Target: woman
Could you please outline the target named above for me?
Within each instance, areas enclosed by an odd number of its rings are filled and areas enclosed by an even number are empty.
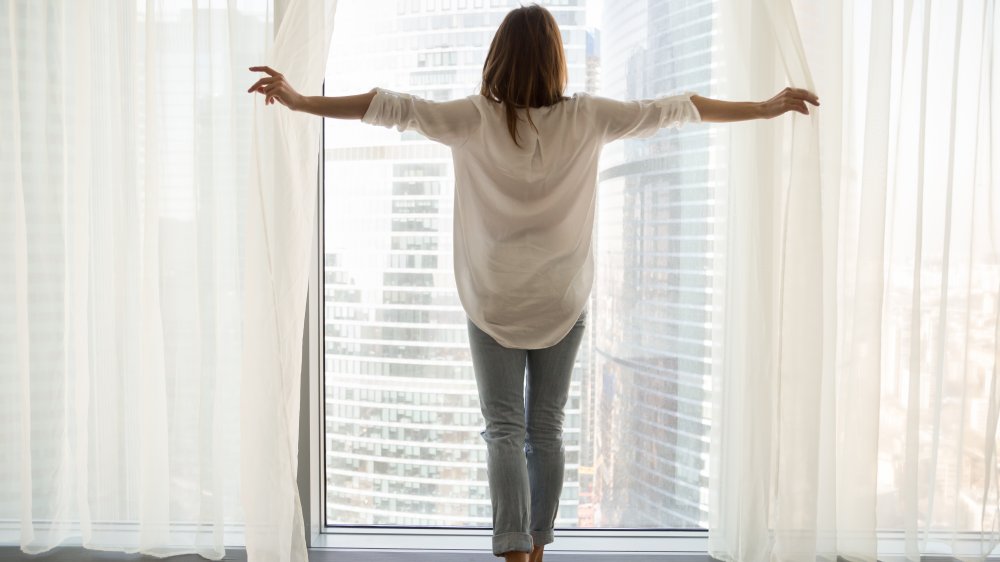
[[[792,110],[808,114],[806,102],[819,106],[817,96],[805,90],[788,88],[766,102],[729,102],[702,97],[692,93],[650,100],[622,102],[580,93],[566,98],[567,69],[558,25],[546,9],[533,5],[512,10],[497,30],[485,61],[480,94],[442,104],[379,88],[365,94],[341,97],[303,97],[270,67],[251,67],[267,74],[247,90],[265,94],[265,104],[279,102],[293,110],[418,132],[452,148],[455,174],[454,265],[459,296],[467,314],[470,345],[486,429],[481,434],[487,444],[489,485],[493,511],[493,553],[510,561],[541,562],[544,545],[553,542],[553,528],[563,483],[564,457],[562,425],[575,356],[582,337],[593,276],[591,234],[594,216],[598,157],[604,144],[619,138],[649,136],[662,127],[694,122],[726,122],[773,117]]]

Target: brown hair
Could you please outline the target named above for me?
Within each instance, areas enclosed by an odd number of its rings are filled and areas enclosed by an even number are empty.
[[[563,93],[567,82],[567,69],[560,30],[552,14],[543,7],[533,4],[517,8],[508,13],[500,25],[492,41],[483,69],[481,95],[496,102],[505,104],[507,126],[512,138],[517,146],[517,109],[543,107],[552,105],[564,99]],[[526,118],[534,129],[534,124],[529,113]]]

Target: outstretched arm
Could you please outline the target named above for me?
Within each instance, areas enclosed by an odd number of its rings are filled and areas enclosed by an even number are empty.
[[[412,95],[376,88],[367,93],[350,96],[333,97],[317,96],[302,96],[289,85],[282,74],[266,66],[255,66],[249,70],[268,74],[249,87],[248,92],[259,92],[265,95],[265,105],[279,102],[292,110],[306,112],[324,117],[361,120],[366,123],[388,127],[395,127],[400,131],[413,130],[432,140],[451,146],[462,145],[481,123],[480,113],[469,98],[442,102],[427,100]]]
[[[796,111],[808,115],[807,102],[819,106],[818,96],[807,90],[788,87],[783,90],[769,100],[762,102],[734,102],[720,100],[694,95],[690,99],[698,110],[703,122],[730,122],[757,119],[769,119],[789,111]]]
[[[315,96],[304,97],[300,105],[293,109],[325,117],[344,119],[353,119],[360,120],[366,113],[375,94],[374,90],[367,93],[348,96],[333,97]]]
[[[301,111],[321,116],[342,119],[361,119],[366,113],[371,102],[375,95],[375,89],[367,93],[349,96],[334,97],[318,96],[304,96],[295,91],[285,79],[283,75],[267,66],[256,66],[249,69],[255,72],[265,72],[268,76],[262,78],[249,88],[247,92],[257,92],[265,94],[265,104],[272,104],[278,102],[295,111]]]

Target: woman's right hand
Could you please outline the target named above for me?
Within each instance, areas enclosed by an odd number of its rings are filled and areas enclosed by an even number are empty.
[[[816,106],[820,106],[818,98],[814,93],[804,89],[787,87],[770,99],[760,103],[761,111],[761,117],[769,119],[785,113],[789,111],[796,111],[806,115],[809,114],[806,102],[810,103]]]

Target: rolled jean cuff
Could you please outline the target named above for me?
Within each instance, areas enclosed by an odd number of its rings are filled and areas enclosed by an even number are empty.
[[[516,551],[529,553],[533,551],[532,535],[528,533],[516,532],[497,534],[493,536],[492,542],[494,555],[499,557],[508,552]]]
[[[533,545],[537,547],[549,544],[554,542],[554,531],[551,529],[543,531],[531,531],[531,535],[533,540]]]

